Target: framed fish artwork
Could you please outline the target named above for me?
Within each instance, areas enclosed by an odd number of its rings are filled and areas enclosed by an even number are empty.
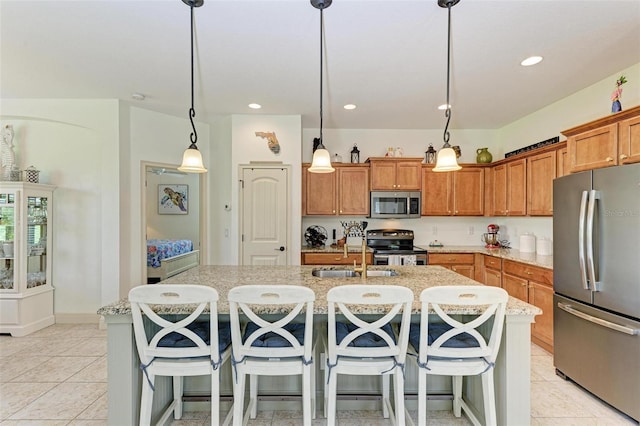
[[[158,184],[158,214],[164,214],[181,215],[188,214],[188,185],[178,184]]]

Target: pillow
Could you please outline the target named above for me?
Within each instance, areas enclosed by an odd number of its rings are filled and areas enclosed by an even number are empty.
[[[478,347],[480,346],[477,340],[468,333],[461,333],[447,340],[441,347],[462,348]],[[443,334],[453,328],[453,327],[445,323],[429,323],[427,340],[429,346]],[[420,324],[411,324],[409,336],[409,343],[417,350],[419,350],[420,338]]]
[[[388,345],[382,337],[374,333],[368,332],[356,338],[350,342],[348,346],[353,347],[386,347]],[[337,344],[340,344],[345,337],[351,332],[357,329],[358,327],[350,323],[336,322],[336,338]],[[390,324],[386,323],[382,328],[392,339],[395,343],[395,336]]]
[[[258,337],[251,345],[253,347],[292,347],[291,343],[285,338],[278,334],[273,332],[269,332]],[[302,345],[304,344],[304,340],[305,324],[297,323],[291,323],[284,326],[283,329],[291,333],[298,342]],[[251,322],[248,323],[244,333],[242,341],[245,342],[252,333],[260,328],[257,324]]]
[[[194,341],[187,337],[177,332],[172,332],[162,338],[158,343],[158,347],[195,347],[196,345]],[[188,325],[186,328],[194,332],[198,337],[202,338],[208,346],[210,343],[210,325],[209,321],[197,321]],[[231,336],[230,325],[227,321],[226,323],[220,323],[218,327],[218,338],[219,342],[218,346],[219,352],[223,351],[231,344]]]

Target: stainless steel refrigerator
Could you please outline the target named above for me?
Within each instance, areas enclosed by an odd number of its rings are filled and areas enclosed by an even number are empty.
[[[632,164],[572,174],[556,179],[553,186],[554,284],[554,364],[559,374],[572,380],[603,400],[636,420],[640,420],[640,164]]]

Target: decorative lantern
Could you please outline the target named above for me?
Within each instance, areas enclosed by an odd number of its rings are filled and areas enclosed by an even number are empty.
[[[351,152],[351,163],[359,163],[359,155],[360,153],[358,149],[356,144],[354,144],[354,146]]]
[[[35,183],[39,183],[39,175],[40,171],[35,168],[34,166],[31,166],[24,170],[25,176],[25,180],[26,182]]]
[[[426,156],[425,162],[428,164],[435,164],[436,162],[436,157],[437,153],[433,147],[432,144],[430,144],[427,151],[425,152]]]

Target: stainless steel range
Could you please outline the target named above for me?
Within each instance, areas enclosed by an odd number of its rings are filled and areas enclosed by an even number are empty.
[[[414,241],[414,234],[412,230],[396,229],[367,230],[367,245],[374,250],[373,257],[373,265],[427,265],[427,251],[413,245]]]

